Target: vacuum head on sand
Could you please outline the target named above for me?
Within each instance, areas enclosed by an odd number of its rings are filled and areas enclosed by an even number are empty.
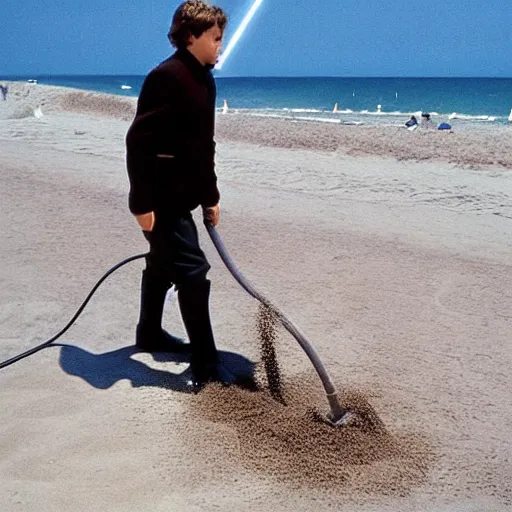
[[[340,417],[334,417],[331,412],[324,416],[323,421],[327,424],[335,428],[340,428],[350,426],[355,426],[357,422],[358,418],[356,413],[348,410],[344,410]]]
[[[322,413],[317,410],[313,410],[311,415],[313,420],[327,425],[336,429],[354,429],[371,434],[382,435],[387,432],[384,424],[366,398],[359,393],[351,392],[346,392],[340,397],[336,396],[332,403],[338,404],[342,403],[343,407],[336,410],[336,406],[334,406],[335,414],[332,410],[327,414]]]
[[[324,414],[317,411],[313,411],[313,419],[336,429],[340,429],[353,428],[368,432],[379,433],[385,432],[385,428],[384,425],[374,412],[370,415],[355,408],[353,409],[345,409],[340,416],[333,416],[332,413]]]

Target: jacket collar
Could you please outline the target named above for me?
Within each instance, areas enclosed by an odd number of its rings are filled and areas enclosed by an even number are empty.
[[[213,67],[214,66],[208,65],[202,65],[192,53],[186,49],[179,49],[174,53],[175,57],[182,61],[193,74],[197,78],[201,80],[205,80],[206,76]]]

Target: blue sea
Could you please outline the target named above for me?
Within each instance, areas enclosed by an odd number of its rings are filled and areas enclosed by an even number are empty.
[[[512,107],[512,78],[341,78],[335,77],[273,78],[228,78],[216,76],[218,92],[218,108],[221,109],[226,99],[229,112],[242,112],[259,116],[291,118],[297,121],[313,121],[349,124],[402,124],[413,114],[429,112],[435,122],[454,121],[485,125],[501,125],[507,123]],[[37,79],[40,84],[56,85],[127,96],[138,96],[144,76],[132,75],[97,76],[49,76],[9,77],[10,80]]]

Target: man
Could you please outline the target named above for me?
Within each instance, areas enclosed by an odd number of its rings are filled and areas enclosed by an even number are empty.
[[[212,330],[209,312],[210,281],[206,277],[210,266],[199,246],[197,230],[190,211],[201,205],[204,218],[215,226],[219,221],[219,194],[214,166],[214,132],[216,89],[211,71],[219,55],[227,17],[221,9],[199,0],[188,0],[180,5],[174,14],[168,37],[176,52],[149,73],[144,82],[138,101],[136,115],[126,137],[127,167],[130,183],[129,206],[150,245],[141,284],[141,306],[135,346],[144,351],[190,352],[192,379],[190,384],[196,392],[211,380],[233,385],[237,379],[219,361]],[[179,307],[190,345],[162,330],[161,323],[166,292],[174,284],[177,288]]]

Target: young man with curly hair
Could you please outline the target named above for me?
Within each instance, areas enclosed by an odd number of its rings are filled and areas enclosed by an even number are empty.
[[[211,326],[209,308],[210,282],[206,276],[210,266],[198,243],[198,232],[190,212],[201,205],[204,218],[215,226],[219,221],[219,194],[214,166],[215,143],[214,134],[216,87],[211,71],[218,59],[227,18],[222,9],[198,0],[188,0],[180,5],[174,13],[168,37],[176,52],[150,72],[145,79],[138,100],[136,114],[126,136],[127,168],[130,183],[129,208],[136,218],[150,247],[142,277],[140,316],[136,334],[136,346],[143,351],[190,352],[192,379],[190,384],[196,392],[212,380],[228,385],[236,383],[236,378],[219,360]],[[180,311],[190,343],[186,343],[163,330],[161,324],[166,291],[174,285],[177,289]]]

